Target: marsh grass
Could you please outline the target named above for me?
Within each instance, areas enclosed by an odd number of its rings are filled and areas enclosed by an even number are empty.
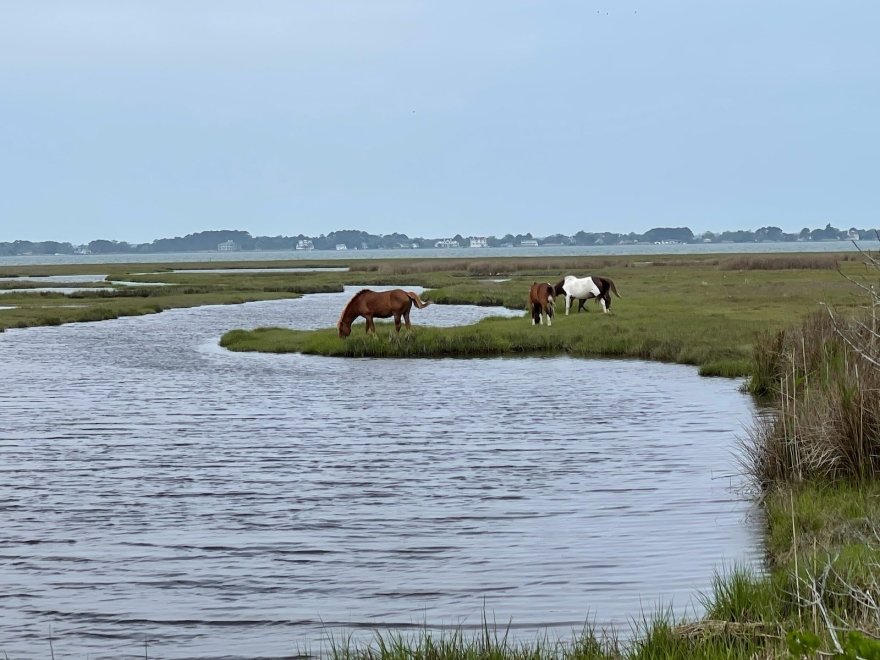
[[[356,262],[350,265],[351,272],[369,272],[384,275],[408,275],[424,273],[450,272],[478,276],[489,276],[569,271],[587,272],[615,267],[622,267],[630,263],[633,258],[622,256],[606,257],[510,257],[481,259],[477,258],[469,259],[408,259]],[[665,257],[657,257],[661,262]]]
[[[780,327],[815,306],[819,300],[847,294],[836,274],[819,270],[751,271],[721,271],[718,256],[652,256],[649,262],[640,257],[618,256],[613,257],[563,257],[459,259],[417,259],[326,261],[233,262],[229,263],[121,264],[7,267],[11,275],[22,276],[105,273],[107,281],[121,280],[171,284],[165,287],[122,287],[112,292],[86,292],[74,294],[77,302],[93,307],[110,307],[119,312],[154,313],[157,309],[291,297],[308,293],[341,291],[343,285],[364,286],[377,285],[422,286],[431,290],[425,295],[437,303],[495,305],[524,309],[526,293],[532,281],[555,281],[567,273],[599,273],[614,278],[625,299],[615,301],[615,311],[625,312],[642,328],[637,332],[652,333],[654,328],[677,326],[684,335],[715,331],[714,325],[737,325],[718,337],[713,357],[696,359],[706,374],[741,375],[756,331]],[[16,310],[0,310],[0,328],[39,325],[47,321],[76,322],[76,314],[60,309],[50,316],[40,308],[51,304],[60,307],[71,298],[58,294],[3,294],[3,304],[18,306]],[[308,266],[349,266],[350,272],[285,273],[281,272],[201,273],[171,272],[195,268],[284,268]],[[657,349],[648,336],[644,347],[636,352],[623,346],[613,351],[613,355],[671,353],[669,347]],[[114,313],[96,312],[87,318],[114,318]],[[485,278],[501,274],[510,281],[493,283]],[[121,303],[124,298],[144,303]]]
[[[556,281],[560,272],[514,277],[502,283],[473,278],[426,277],[437,285],[422,296],[438,304],[500,305],[525,312],[521,319],[492,319],[467,328],[430,329],[419,325],[418,312],[412,313],[415,339],[397,342],[389,340],[365,342],[358,323],[347,343],[336,339],[334,331],[317,331],[314,341],[292,330],[286,341],[281,329],[259,335],[272,341],[263,348],[255,336],[246,341],[241,333],[224,339],[223,345],[233,350],[299,351],[330,356],[417,357],[564,354],[582,357],[626,357],[667,361],[700,366],[701,374],[734,377],[750,374],[753,348],[759,333],[777,329],[817,307],[816,291],[824,291],[845,303],[848,296],[854,300],[845,282],[835,273],[803,271],[756,272],[743,276],[700,263],[684,266],[602,271],[616,282],[623,298],[614,298],[612,315],[602,315],[593,301],[587,305],[588,312],[565,314],[560,302],[553,327],[532,326],[525,314],[527,291],[532,281]],[[380,330],[379,339],[388,336]]]
[[[518,639],[515,631],[509,626],[501,626],[487,621],[484,614],[482,626],[475,630],[466,630],[461,627],[436,631],[426,627],[409,634],[396,631],[375,631],[371,641],[364,643],[354,643],[350,636],[329,639],[330,657],[339,660],[456,660],[460,659],[511,660],[524,660],[546,658],[596,660],[622,657],[617,639],[600,636],[594,629],[586,626],[569,640],[555,639],[546,633],[526,639]]]
[[[778,614],[781,620],[797,618],[788,628],[797,631],[789,640],[799,656],[824,652],[839,657],[880,657],[880,520],[880,325],[877,312],[880,301],[869,276],[867,284],[843,274],[842,278],[861,292],[861,304],[842,310],[837,300],[788,328],[764,334],[754,349],[750,389],[764,399],[768,407],[757,417],[753,429],[743,442],[742,463],[763,500],[768,520],[767,555],[777,592],[788,606]],[[880,264],[869,257],[866,264],[875,281]]]
[[[599,631],[588,624],[567,639],[554,638],[546,633],[526,639],[519,639],[509,627],[485,624],[477,631],[452,630],[439,632],[426,629],[410,634],[377,631],[370,642],[353,643],[350,637],[331,641],[329,656],[337,660],[573,660],[614,660],[631,659],[749,658],[758,646],[745,638],[731,644],[731,636],[687,635],[681,633],[681,626],[667,610],[632,621],[629,641],[620,641],[615,631]]]
[[[557,318],[552,327],[532,326],[529,318],[489,318],[471,326],[451,328],[416,327],[396,333],[389,323],[377,323],[377,335],[365,335],[362,324],[356,324],[353,334],[345,340],[338,337],[335,329],[315,331],[299,331],[280,328],[260,328],[252,331],[236,330],[226,333],[221,339],[221,346],[235,351],[298,352],[335,357],[389,357],[402,358],[515,356],[534,355],[569,355],[577,357],[627,357],[676,362],[704,366],[707,375],[746,375],[748,360],[726,350],[715,350],[702,333],[672,332],[659,336],[647,336],[642,329],[634,329],[618,317],[596,314],[589,316],[583,314]]]
[[[744,660],[757,657],[787,657],[778,622],[730,621],[706,620],[695,622],[676,618],[669,609],[662,608],[652,613],[644,613],[630,622],[624,638],[618,629],[599,630],[588,624],[565,639],[555,638],[546,633],[520,640],[511,628],[486,623],[477,631],[421,629],[411,634],[376,631],[370,641],[356,643],[349,637],[331,638],[329,657],[340,660],[495,660],[551,659],[566,660],[689,660],[693,658]]]
[[[774,412],[760,418],[746,447],[746,467],[756,482],[767,488],[783,483],[813,480],[831,483],[842,480],[858,482],[872,481],[880,476],[880,372],[872,355],[855,349],[854,342],[872,342],[878,326],[874,319],[836,321],[825,311],[812,314],[800,326],[778,333],[756,351],[751,390],[773,396]]]
[[[214,292],[191,294],[167,291],[163,295],[127,296],[87,296],[74,298],[76,306],[71,305],[71,297],[53,293],[42,297],[37,294],[24,294],[8,299],[4,298],[2,304],[14,305],[13,309],[0,310],[0,329],[28,327],[108,320],[122,317],[157,313],[167,309],[224,304],[236,304],[244,302],[289,298],[297,294],[258,292]]]
[[[723,270],[781,270],[796,269],[801,270],[808,269],[837,270],[841,261],[851,261],[857,258],[851,254],[822,254],[811,253],[807,254],[779,254],[739,255],[719,260],[718,267]]]

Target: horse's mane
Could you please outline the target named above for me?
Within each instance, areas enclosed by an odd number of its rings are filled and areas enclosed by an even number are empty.
[[[340,324],[351,306],[362,296],[367,293],[371,293],[373,291],[369,289],[362,289],[353,296],[342,310],[340,317],[337,323],[337,327]]]

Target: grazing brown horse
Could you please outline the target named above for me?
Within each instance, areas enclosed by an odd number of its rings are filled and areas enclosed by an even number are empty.
[[[531,311],[533,325],[541,324],[543,321],[542,314],[545,319],[548,326],[552,326],[552,319],[555,310],[554,295],[554,287],[549,283],[533,283],[530,289],[529,298],[529,307]]]
[[[407,329],[411,328],[409,316],[413,302],[420,309],[428,306],[431,302],[423,302],[415,292],[409,292],[399,289],[382,292],[376,292],[369,289],[363,289],[354,295],[349,301],[341,313],[337,326],[340,338],[350,336],[352,322],[359,316],[363,316],[366,320],[366,332],[375,331],[374,318],[385,318],[394,317],[396,332],[400,330],[402,316]]]

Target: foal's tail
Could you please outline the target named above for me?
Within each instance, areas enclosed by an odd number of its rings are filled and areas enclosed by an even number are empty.
[[[410,291],[406,292],[407,295],[419,309],[426,307],[431,304],[431,300],[426,302],[421,300],[417,293]]]
[[[546,284],[547,290],[547,308],[548,316],[552,318],[555,314],[555,302],[554,298],[555,288],[552,284],[548,283]]]
[[[615,285],[613,281],[609,278],[604,278],[608,281],[611,290],[617,297],[622,298],[622,297],[617,290]]]

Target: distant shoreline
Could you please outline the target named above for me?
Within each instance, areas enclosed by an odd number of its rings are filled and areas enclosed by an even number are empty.
[[[94,264],[254,261],[350,261],[382,259],[483,258],[570,256],[651,256],[672,255],[849,252],[880,249],[880,240],[858,241],[858,249],[850,240],[824,241],[737,243],[626,244],[615,245],[514,247],[508,248],[420,248],[416,249],[324,250],[221,251],[92,254],[30,255],[0,256],[0,266]]]

